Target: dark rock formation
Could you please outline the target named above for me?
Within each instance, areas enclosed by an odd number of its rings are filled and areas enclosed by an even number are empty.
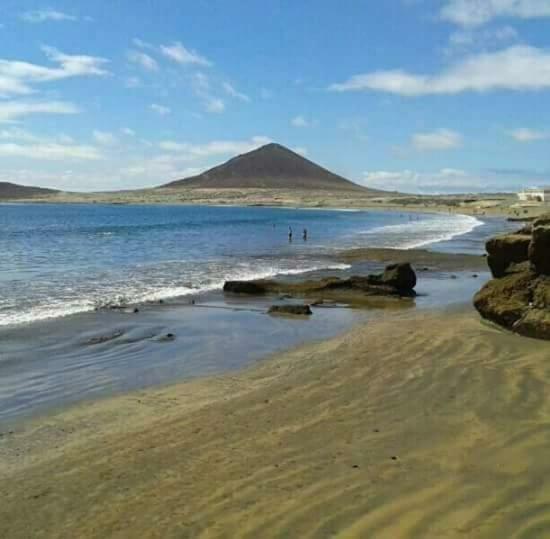
[[[223,288],[224,292],[232,293],[236,294],[259,295],[266,294],[267,292],[265,285],[259,282],[255,281],[226,281]]]
[[[370,284],[381,284],[387,286],[393,287],[398,290],[405,291],[409,291],[415,288],[417,281],[416,274],[409,263],[401,263],[397,264],[392,264],[386,267],[385,270],[381,276],[369,276]]]
[[[282,314],[289,315],[308,316],[313,314],[309,305],[291,304],[287,305],[274,305],[270,307],[268,313],[271,314]]]
[[[499,236],[491,239],[487,242],[486,247],[488,254],[487,262],[492,273],[495,278],[503,277],[513,265],[527,261],[528,257],[529,246],[531,242],[531,235],[523,234],[508,234],[510,235]]]
[[[484,286],[474,297],[474,304],[479,313],[485,318],[522,335],[550,340],[550,216],[538,219],[533,223],[531,235],[527,235],[524,228],[521,234],[514,234],[493,239],[488,242],[487,247],[489,254],[488,261],[495,278]]]
[[[335,300],[345,302],[354,302],[362,298],[374,296],[415,297],[416,276],[410,264],[395,264],[387,267],[382,275],[355,276],[345,279],[331,277],[313,281],[297,282],[288,282],[272,280],[238,281],[229,281],[225,283],[224,288],[225,293],[232,293],[254,295],[263,295],[270,294],[279,296],[288,295],[295,297],[309,297],[318,300]]]
[[[550,226],[546,225],[536,226],[536,221],[534,228],[533,226],[532,239],[529,246],[528,255],[530,261],[533,267],[536,272],[545,275],[550,275]]]

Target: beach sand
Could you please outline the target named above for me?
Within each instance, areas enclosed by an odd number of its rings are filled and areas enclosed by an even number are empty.
[[[244,372],[188,382],[81,405],[0,435],[0,538],[106,538],[268,537],[455,538],[541,538],[550,536],[550,459],[550,344],[521,338],[482,323],[471,309],[455,311],[416,311],[390,315],[331,340],[307,345],[267,360]]]

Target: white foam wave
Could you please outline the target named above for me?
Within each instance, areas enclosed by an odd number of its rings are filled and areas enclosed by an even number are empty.
[[[461,215],[443,216],[432,219],[428,219],[395,225],[390,225],[376,228],[366,231],[363,235],[373,235],[378,237],[382,243],[385,236],[389,236],[387,241],[391,243],[383,246],[388,247],[399,249],[413,249],[427,246],[432,244],[451,240],[456,237],[470,233],[478,227],[483,225],[483,222],[472,216],[465,215]],[[396,235],[402,239],[398,242],[395,242]]]
[[[124,303],[132,305],[194,295],[195,296],[222,289],[226,280],[245,280],[264,279],[281,275],[294,275],[323,270],[343,270],[348,269],[352,266],[345,264],[330,264],[328,265],[313,265],[302,268],[294,268],[286,269],[274,267],[267,268],[259,271],[246,269],[226,273],[222,278],[202,286],[195,287],[181,286],[165,286],[157,289],[141,290],[130,289],[118,290],[109,297],[99,298],[95,297],[65,302],[56,302],[46,305],[39,305],[27,310],[12,312],[0,315],[0,326],[12,326],[58,318],[94,311],[99,305],[120,304],[120,298],[124,297]]]

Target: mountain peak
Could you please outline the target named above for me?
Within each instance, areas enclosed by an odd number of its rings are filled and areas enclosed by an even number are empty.
[[[232,188],[301,189],[343,191],[358,190],[365,191],[366,189],[318,165],[280,144],[272,142],[244,154],[239,155],[222,164],[194,177],[178,180],[162,186],[173,188],[213,188],[217,189]]]

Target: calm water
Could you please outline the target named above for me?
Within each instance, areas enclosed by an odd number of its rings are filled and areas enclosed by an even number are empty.
[[[257,278],[329,268],[345,268],[331,261],[330,256],[337,249],[355,246],[413,247],[427,245],[468,233],[482,224],[474,218],[463,216],[412,215],[395,213],[220,207],[80,205],[0,205],[0,327],[88,311],[108,303],[137,303],[188,295],[220,288],[225,280]],[[288,244],[288,226],[294,229],[294,242]],[[308,243],[302,241],[302,228],[308,228]]]

